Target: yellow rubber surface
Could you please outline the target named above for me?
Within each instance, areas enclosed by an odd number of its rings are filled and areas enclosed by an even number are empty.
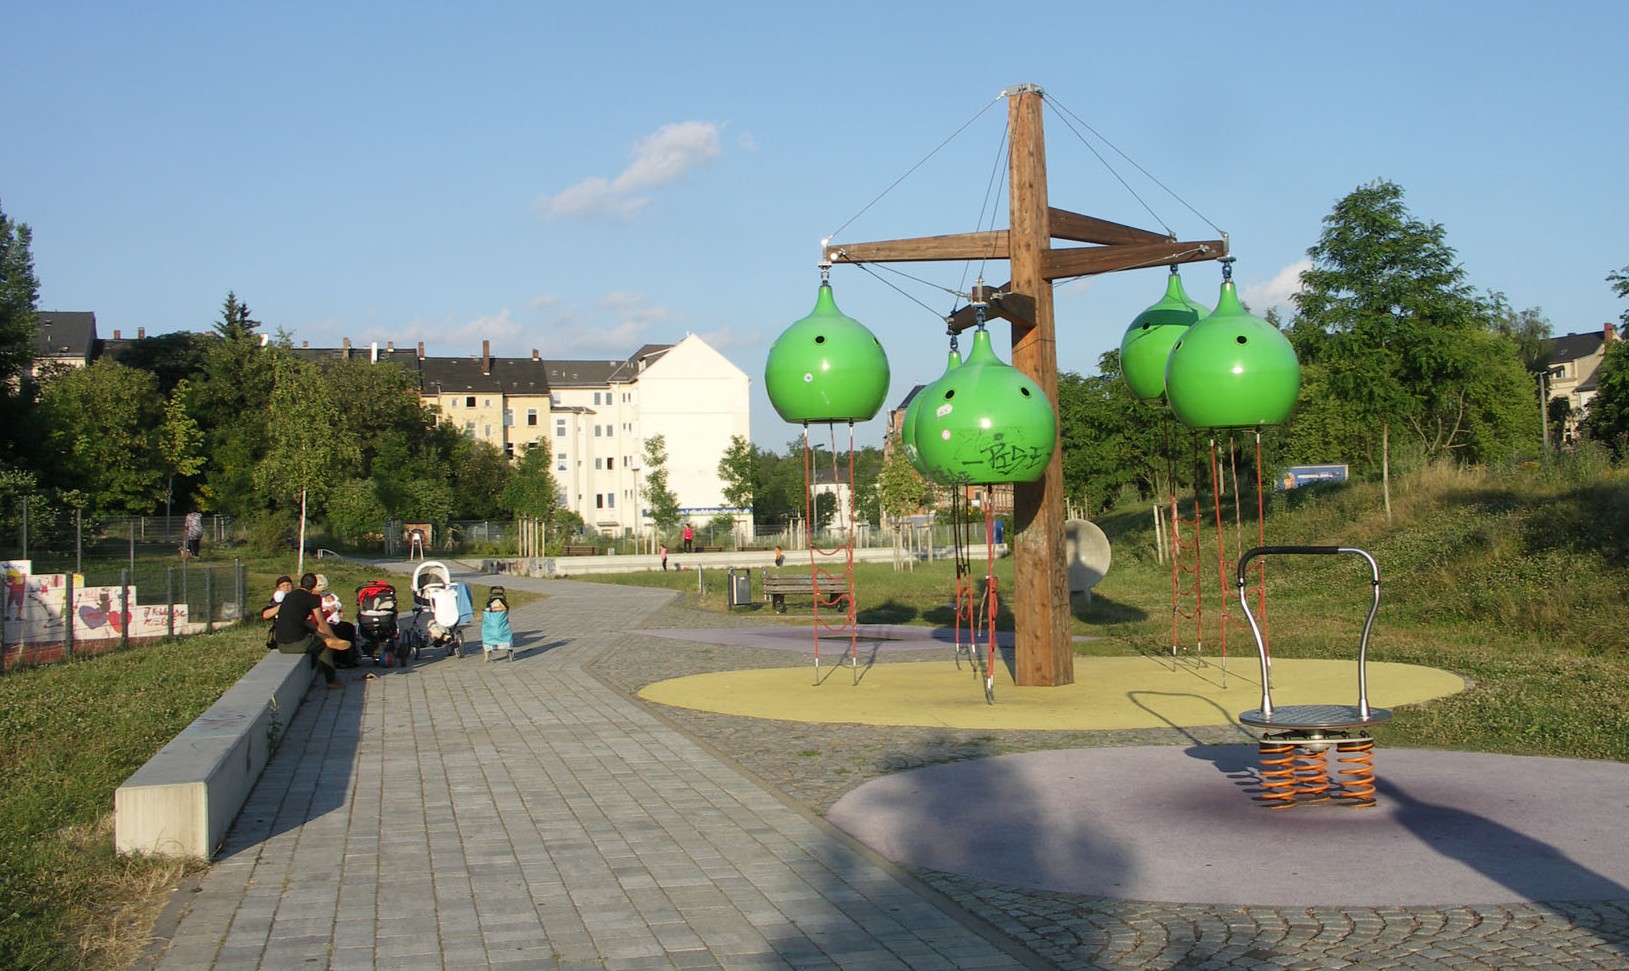
[[[1111,658],[1075,658],[1075,684],[1058,687],[1016,687],[1005,665],[997,664],[992,705],[985,702],[984,683],[963,661],[960,670],[949,660],[861,665],[857,686],[851,667],[822,665],[816,686],[813,665],[695,675],[652,684],[639,693],[642,698],[669,706],[749,717],[802,722],[937,727],[971,729],[1086,730],[1208,726],[1235,723],[1239,713],[1261,706],[1260,669],[1257,658],[1229,659],[1226,674],[1215,660],[1201,666],[1188,659],[1178,660],[1143,656]],[[1358,702],[1356,661],[1276,659],[1273,664],[1272,705],[1332,704],[1353,706]],[[1452,695],[1466,688],[1459,675],[1426,666],[1372,662],[1366,666],[1370,707],[1392,708]]]

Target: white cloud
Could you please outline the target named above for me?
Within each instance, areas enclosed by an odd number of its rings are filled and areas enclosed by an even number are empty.
[[[537,210],[547,219],[582,218],[605,216],[629,220],[651,202],[650,196],[638,193],[682,180],[690,171],[713,162],[721,153],[719,138],[722,125],[715,122],[689,121],[665,125],[636,143],[633,161],[615,177],[589,177],[557,194],[540,196],[536,201]]]
[[[1311,267],[1310,260],[1300,259],[1281,269],[1270,279],[1265,282],[1240,286],[1240,297],[1255,314],[1264,316],[1268,310],[1276,307],[1283,311],[1293,312],[1292,296],[1300,290],[1300,274]]]
[[[529,309],[534,311],[546,309],[555,305],[560,301],[558,295],[550,294],[535,296],[529,303]]]

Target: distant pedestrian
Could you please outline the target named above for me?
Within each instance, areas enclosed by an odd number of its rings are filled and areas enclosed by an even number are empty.
[[[183,559],[196,558],[200,555],[202,538],[204,533],[201,514],[197,512],[187,513],[184,519],[184,537],[180,553]]]
[[[689,523],[685,523],[681,535],[684,552],[689,553],[693,552],[694,529]]]
[[[781,546],[777,545],[774,549],[774,563],[776,567],[780,567],[784,565],[784,554]]]
[[[668,570],[668,550],[664,543],[660,548],[661,567],[664,572]]]

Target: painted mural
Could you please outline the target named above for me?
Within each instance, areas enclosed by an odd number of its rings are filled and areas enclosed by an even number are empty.
[[[33,574],[31,560],[0,560],[0,578],[4,578],[0,601],[0,643],[7,645],[60,643],[66,639],[67,574]],[[135,586],[128,587],[128,602],[118,586],[84,586],[83,575],[73,576],[73,641],[117,640],[126,634],[133,640],[163,637],[169,633],[173,608],[175,633],[191,633],[185,604],[137,604]]]

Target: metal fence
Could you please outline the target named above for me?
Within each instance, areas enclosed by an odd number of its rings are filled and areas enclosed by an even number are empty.
[[[138,560],[134,567],[98,562],[82,565],[77,574],[70,566],[57,567],[48,559],[26,574],[20,569],[23,561],[9,560],[4,578],[4,614],[0,616],[0,672],[20,664],[48,663],[80,653],[95,653],[132,642],[212,631],[219,625],[235,623],[247,613],[246,567],[241,563],[201,565],[184,560],[172,565]]]

